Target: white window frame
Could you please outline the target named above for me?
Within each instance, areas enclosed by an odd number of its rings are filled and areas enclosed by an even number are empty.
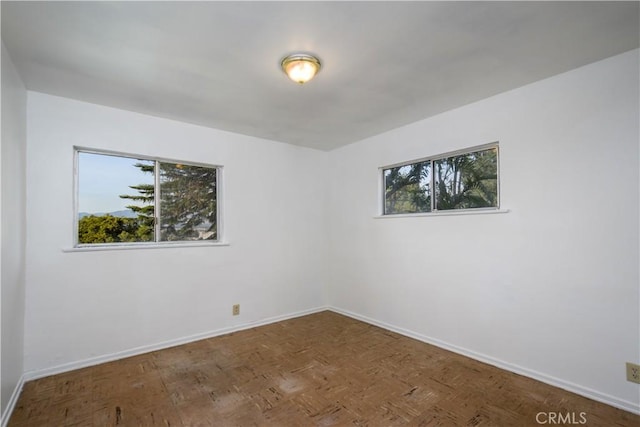
[[[78,146],[74,146],[73,189],[73,244],[71,248],[63,248],[64,252],[124,249],[157,248],[194,247],[211,246],[228,246],[224,239],[223,228],[223,166],[205,163],[173,159],[118,151],[98,149]],[[135,242],[99,243],[79,243],[79,161],[79,153],[116,156],[155,162],[157,171],[159,163],[168,163],[211,168],[216,170],[216,240],[170,241]],[[154,236],[158,240],[160,233],[160,198],[156,197],[154,203],[154,214],[156,218]],[[155,173],[155,189],[159,188],[159,173]]]
[[[505,209],[501,209],[500,186],[500,156],[499,141],[452,151],[432,156],[425,157],[379,167],[378,210],[377,218],[394,218],[403,217],[426,216],[467,215],[471,214],[494,213],[505,213],[509,211]],[[489,207],[458,209],[437,210],[435,207],[435,188],[431,189],[432,193],[431,198],[431,211],[424,212],[393,214],[389,214],[385,212],[386,201],[385,194],[385,170],[425,162],[431,162],[432,176],[434,176],[434,162],[446,158],[487,150],[495,149],[497,154],[496,158],[497,178],[496,207]]]

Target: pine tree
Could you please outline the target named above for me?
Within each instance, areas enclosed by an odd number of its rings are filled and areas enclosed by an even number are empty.
[[[178,164],[160,163],[161,233],[161,241],[211,239],[216,239],[216,217],[217,211],[216,188],[216,168]],[[206,226],[206,233],[201,233]]]
[[[120,195],[119,197],[123,199],[128,199],[142,204],[142,206],[136,205],[125,206],[134,212],[138,215],[137,220],[137,227],[133,234],[135,236],[133,241],[154,241],[155,211],[155,207],[154,203],[155,195],[155,184],[140,184],[128,187],[137,191],[138,195]],[[139,168],[142,172],[147,173],[154,174],[156,165],[152,164],[137,163],[133,166]]]
[[[216,223],[217,206],[216,193],[216,177],[217,172],[215,168],[169,163],[159,163],[160,183],[160,241],[167,241],[210,239],[216,239],[217,235]],[[139,192],[135,195],[120,195],[121,198],[139,202],[126,207],[137,214],[138,228],[135,233],[138,241],[154,241],[155,207],[156,187],[151,184],[141,184],[128,187]],[[155,164],[148,164],[138,163],[133,165],[146,173],[155,174]],[[207,231],[202,233],[205,226]]]

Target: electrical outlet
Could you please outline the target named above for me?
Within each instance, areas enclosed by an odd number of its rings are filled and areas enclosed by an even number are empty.
[[[232,314],[235,316],[240,314],[240,305],[238,304],[234,304],[232,307]]]
[[[631,382],[638,383],[640,384],[640,365],[632,363],[627,362],[626,365],[627,380]]]

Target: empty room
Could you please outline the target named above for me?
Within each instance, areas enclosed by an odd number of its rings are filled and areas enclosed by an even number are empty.
[[[525,426],[548,425],[639,426],[640,417],[640,2],[459,2],[455,1],[369,2],[204,2],[1,1],[1,338],[1,426]]]

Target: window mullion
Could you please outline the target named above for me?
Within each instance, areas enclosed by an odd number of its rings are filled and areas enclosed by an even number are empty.
[[[154,179],[155,179],[154,200],[154,242],[160,242],[161,238],[161,222],[160,220],[161,216],[161,212],[160,201],[161,197],[160,190],[161,192],[160,179],[160,162],[156,160],[154,170],[155,174]]]
[[[431,210],[433,213],[436,209],[435,199],[436,197],[435,174],[435,164],[433,160],[430,161],[431,171]]]

